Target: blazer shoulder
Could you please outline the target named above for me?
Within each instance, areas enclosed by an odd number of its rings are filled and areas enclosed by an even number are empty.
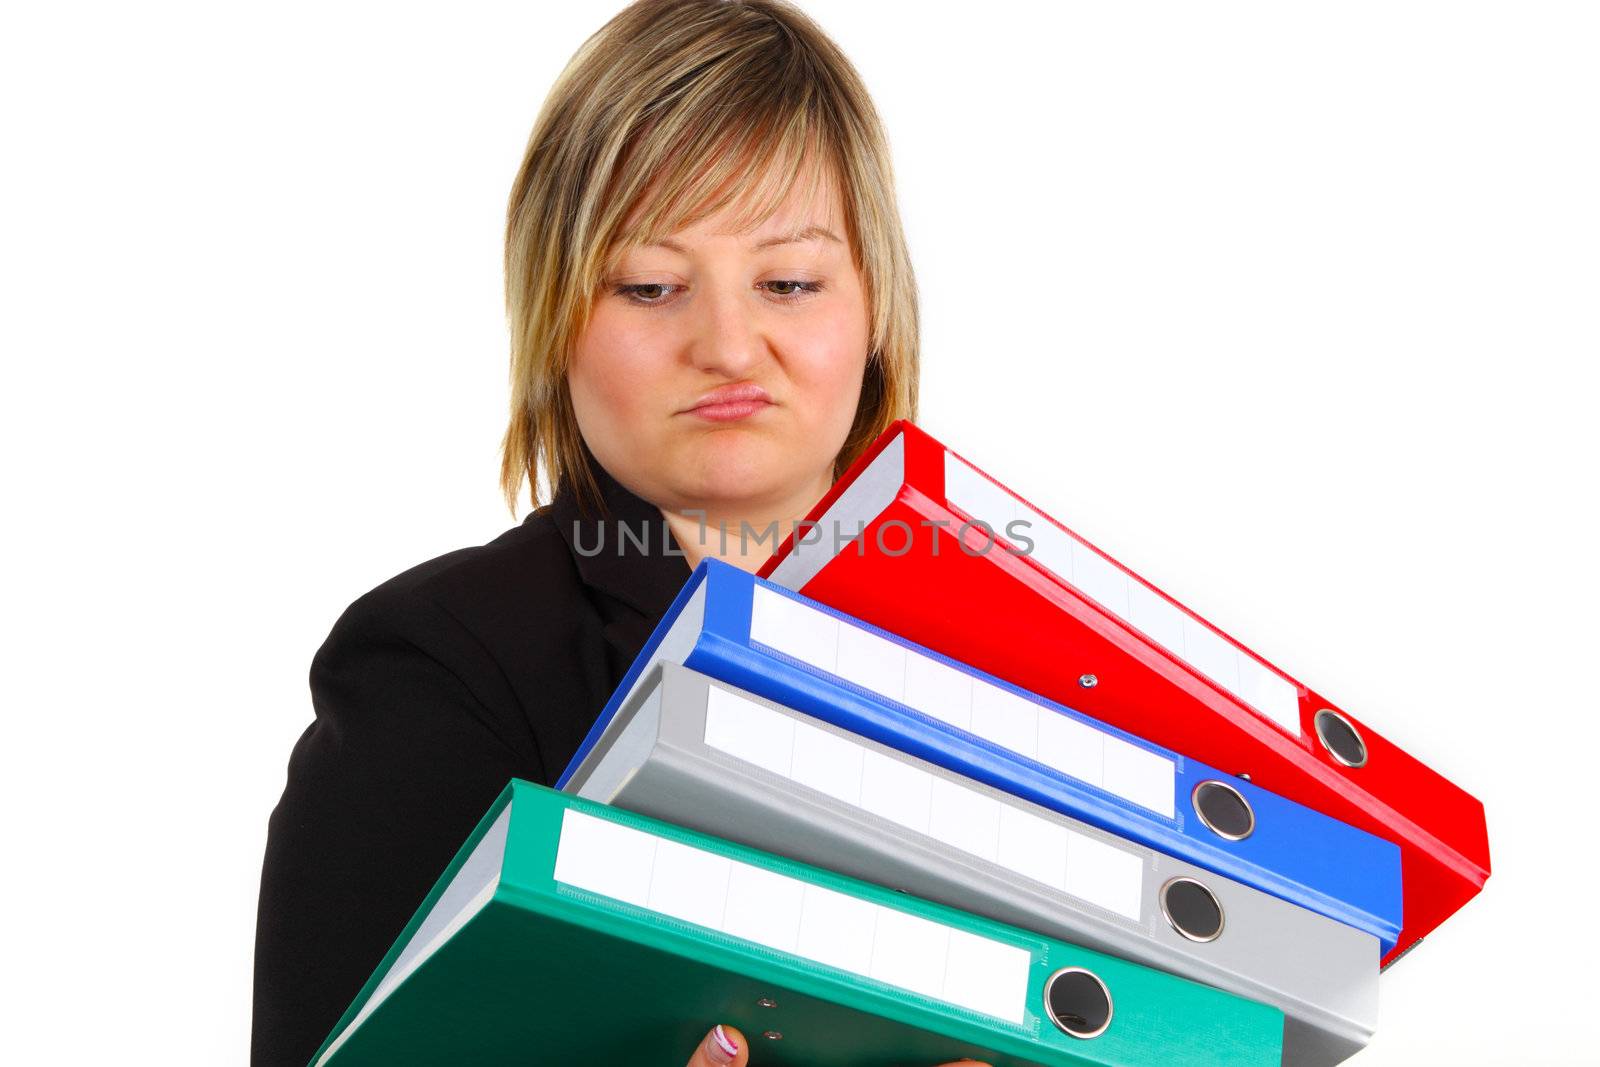
[[[571,601],[581,583],[568,547],[545,509],[530,514],[524,521],[484,544],[456,549],[407,568],[357,597],[336,621],[330,638],[350,629],[405,627],[426,618],[446,615],[468,631],[492,638],[505,631],[524,631],[530,623]]]
[[[380,713],[389,722],[396,716],[433,721],[454,703],[445,698],[462,691],[469,696],[473,713],[516,750],[533,741],[529,715],[530,688],[521,682],[517,661],[521,655],[543,664],[549,635],[568,623],[574,613],[576,574],[566,544],[546,518],[539,512],[486,544],[454,550],[404,570],[360,595],[344,609],[311,659],[309,679],[319,721]]]

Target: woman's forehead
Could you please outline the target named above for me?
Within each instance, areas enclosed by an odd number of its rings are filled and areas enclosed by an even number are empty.
[[[679,234],[748,235],[755,239],[793,234],[810,226],[821,227],[842,238],[846,227],[835,168],[827,159],[808,159],[792,171],[776,162],[769,162],[756,172],[737,173],[719,188],[678,190],[678,204],[668,211],[661,211],[661,200],[667,193],[657,181],[648,186],[622,226],[616,244],[624,248],[659,242]]]

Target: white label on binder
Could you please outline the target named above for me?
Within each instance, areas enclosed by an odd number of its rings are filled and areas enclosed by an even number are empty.
[[[920,834],[930,833],[933,775],[924,770],[870,749],[864,749],[860,808],[879,817]]]
[[[973,517],[1001,529],[1012,520],[1024,521],[1035,546],[1030,555],[1034,562],[1093,600],[1113,616],[1124,621],[1288,733],[1301,735],[1298,691],[1293,684],[1243,651],[1235,642],[1212,631],[1195,616],[1168,601],[1117,564],[1068,533],[999,484],[945,450],[945,488],[947,501]]]
[[[971,732],[995,742],[1030,759],[1037,759],[1040,706],[1007,690],[986,684],[973,687]]]
[[[899,701],[904,699],[906,658],[902,647],[878,635],[854,626],[839,626],[837,661],[834,673],[869,690]]]
[[[1181,655],[1184,646],[1184,626],[1187,616],[1183,610],[1141,582],[1130,582],[1130,612],[1128,621],[1163,648]]]
[[[907,654],[903,703],[948,724],[963,730],[971,730],[974,679],[966,673],[930,657]]]
[[[1032,559],[1057,575],[1065,575],[1074,573],[1073,558],[1073,549],[1078,542],[1054,523],[1034,523],[1027,529],[1027,534],[1034,544],[1031,554]]]
[[[720,929],[724,921],[732,861],[728,858],[668,840],[658,840],[656,844],[648,898],[645,905],[648,909],[697,925]]]
[[[798,941],[793,953],[856,974],[868,974],[871,966],[872,946],[879,909],[877,905],[818,885],[806,884],[804,891]]]
[[[880,910],[872,945],[869,972],[873,978],[936,998],[942,997],[948,961],[951,928],[917,916],[890,910]]]
[[[1238,650],[1225,639],[1198,620],[1191,616],[1184,619],[1184,657],[1209,678],[1231,691],[1238,687]]]
[[[958,849],[991,862],[997,862],[1001,805],[993,797],[978,793],[943,777],[935,777],[931,794],[930,835]]]
[[[837,667],[839,622],[835,617],[812,609],[799,601],[773,593],[758,585],[752,605],[750,638],[833,674]]]
[[[1143,870],[1140,857],[1074,831],[1024,809],[1024,805],[967,782],[934,774],[914,764],[913,757],[895,758],[846,735],[795,719],[742,694],[714,685],[708,688],[707,746],[737,758],[744,758],[720,742],[729,732],[713,724],[713,717],[738,717],[746,734],[808,739],[795,744],[795,758],[777,758],[757,765],[911,831],[1035,881],[1139,921]],[[1105,739],[1133,750],[1127,771],[1116,770],[1136,792],[1141,775],[1154,781],[1153,765],[1136,763],[1137,758],[1162,759],[1111,737]],[[829,774],[798,770],[813,758],[798,755],[805,748],[832,759],[834,768]],[[827,737],[826,745],[809,739],[812,734]],[[769,720],[780,720],[791,728],[784,730]]]
[[[1173,804],[1173,763],[1166,758],[1120,738],[1107,737],[1105,741],[1103,779],[1104,787],[1109,791],[1128,798],[1169,818],[1176,816]]]
[[[1068,829],[1017,807],[1007,804],[1002,806],[999,821],[997,861],[999,865],[1045,885],[1059,887],[1067,884],[1068,841],[1072,834]]]
[[[951,929],[942,999],[963,1005],[981,1013],[1022,1021],[1021,1005],[1025,1002],[1028,982],[1028,954],[1018,949],[964,931]],[[1004,1014],[1010,1009],[1015,1014]]]
[[[1143,881],[1143,864],[1140,858],[1100,840],[1078,833],[1071,833],[1068,841],[1066,891],[1121,915],[1137,915],[1141,901]]]
[[[1105,734],[1070,716],[1056,714],[1042,716],[1038,726],[1039,748],[1039,761],[1061,772],[1098,787],[1104,787],[1104,756],[1106,745],[1111,739]],[[1171,809],[1170,800],[1156,810]]]
[[[641,907],[647,906],[651,893],[657,839],[616,823],[579,814],[569,810],[564,813],[564,822],[553,876],[556,880]],[[565,828],[575,818],[582,821],[584,829],[569,836]]]
[[[861,795],[863,750],[845,739],[807,723],[795,722],[793,763],[792,776],[795,781],[853,806],[859,804]]]
[[[805,884],[767,870],[736,861],[731,866],[722,930],[726,933],[774,949],[790,951],[798,942],[805,888]]]
[[[1069,581],[1121,619],[1126,619],[1129,614],[1129,578],[1126,572],[1082,542],[1076,542],[1073,547],[1073,570]]]
[[[1103,748],[1110,743],[1127,744],[1095,727],[872,632],[762,584],[753,586],[751,639],[841,678],[840,664],[849,659],[852,682],[951,725],[1170,818],[1175,810],[1176,767],[1172,760],[1146,750],[1140,773],[1134,776],[1105,776]],[[873,678],[885,689],[872,688]]]
[[[863,899],[738,861],[569,808],[564,812],[554,872],[555,881],[612,898],[616,889],[630,894],[615,898],[733,936],[1018,1024],[1025,1022],[1027,985],[1032,958],[1027,950],[966,932]],[[642,882],[647,886],[641,902],[636,888]],[[707,892],[707,878],[716,891]]]
[[[963,509],[974,519],[989,527],[990,532],[1004,536],[1008,524],[1017,517],[1027,518],[1015,497],[1006,490],[965,463],[945,463],[945,491],[948,499],[963,502]],[[988,551],[1003,551],[997,546],[991,546]]]
[[[711,686],[709,691],[705,735],[705,743],[731,755],[784,777],[790,776],[793,761],[795,721],[781,716],[771,717],[750,716],[744,713],[747,701],[726,690]]]

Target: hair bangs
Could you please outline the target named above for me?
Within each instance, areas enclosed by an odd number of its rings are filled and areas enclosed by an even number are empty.
[[[658,242],[681,230],[727,210],[734,233],[748,233],[762,226],[794,195],[803,212],[809,213],[819,197],[836,190],[841,167],[814,109],[773,92],[768,113],[730,121],[733,109],[708,101],[699,112],[673,124],[674,130],[657,129],[643,136],[627,165],[637,168],[617,184],[635,191],[621,203],[607,261],[609,265],[629,247]]]

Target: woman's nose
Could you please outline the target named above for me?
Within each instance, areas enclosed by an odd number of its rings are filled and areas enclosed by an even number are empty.
[[[752,296],[723,288],[703,291],[695,309],[697,317],[689,353],[690,360],[696,368],[720,373],[733,378],[744,377],[768,355],[768,340],[761,325],[759,311]]]

